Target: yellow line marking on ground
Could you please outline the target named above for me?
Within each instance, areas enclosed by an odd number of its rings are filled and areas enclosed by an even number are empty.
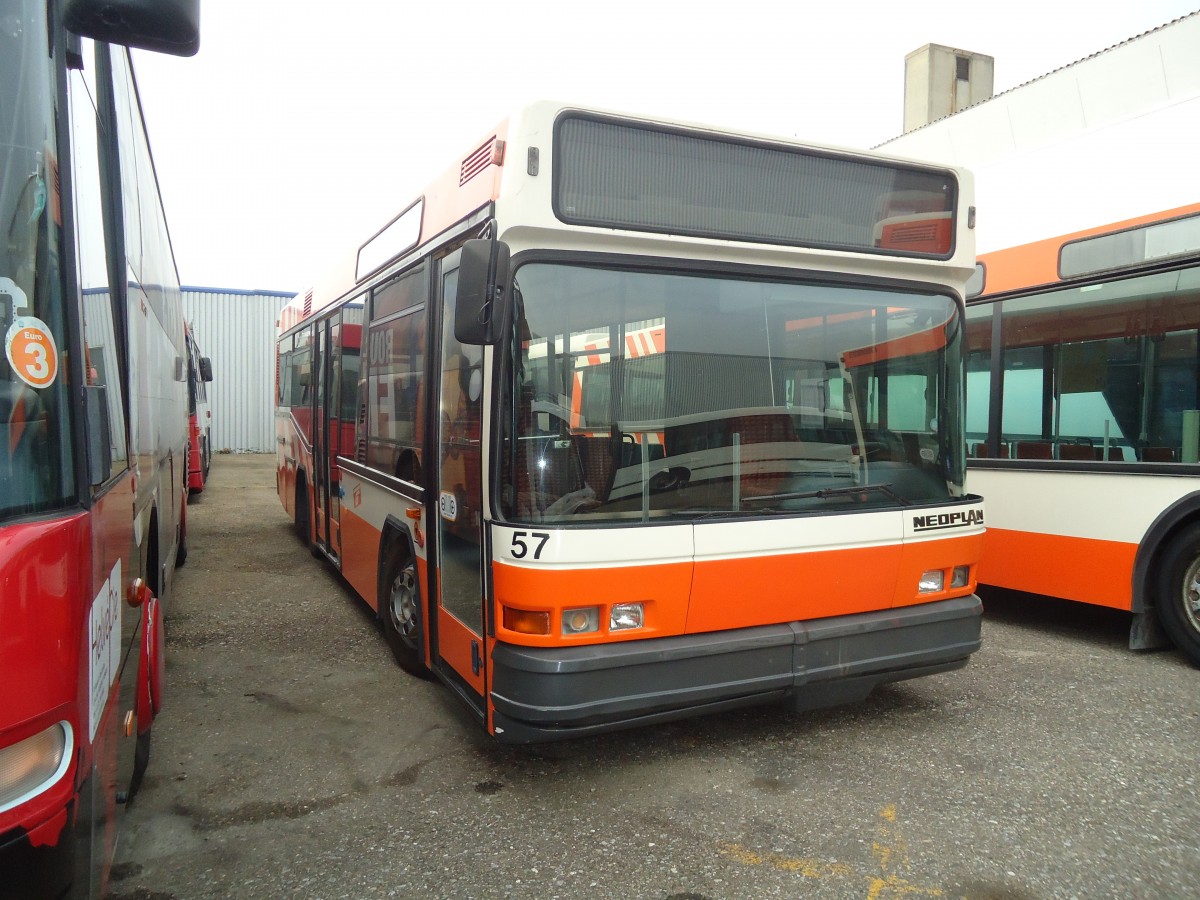
[[[892,900],[905,897],[944,897],[942,889],[915,884],[897,871],[911,872],[911,865],[903,836],[895,825],[897,814],[895,805],[889,804],[880,811],[880,816],[886,824],[876,826],[877,839],[872,843],[872,852],[879,866],[879,875],[858,873],[848,864],[807,858],[789,857],[776,853],[762,854],[736,843],[721,843],[717,845],[720,853],[745,866],[764,866],[814,879],[840,878],[865,879],[866,900]]]

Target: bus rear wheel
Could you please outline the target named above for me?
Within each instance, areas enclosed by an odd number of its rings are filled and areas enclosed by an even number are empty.
[[[295,530],[303,546],[307,548],[311,546],[310,512],[306,479],[301,475],[297,477],[295,491]]]
[[[1167,547],[1163,556],[1162,577],[1157,599],[1159,617],[1168,635],[1179,649],[1185,653],[1194,665],[1200,666],[1200,523],[1185,528]]]
[[[396,661],[405,671],[422,678],[431,678],[431,672],[424,663],[422,649],[423,619],[421,609],[421,592],[414,558],[405,545],[398,541],[393,543],[388,552],[380,608],[382,630]]]

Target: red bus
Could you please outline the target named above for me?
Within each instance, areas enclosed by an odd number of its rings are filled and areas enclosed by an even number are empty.
[[[211,360],[201,354],[193,328],[189,325],[184,328],[187,352],[188,436],[188,495],[196,495],[203,492],[211,466],[211,410],[206,386],[212,382],[212,371]]]
[[[963,488],[963,292],[975,265],[971,177],[963,171],[690,125],[540,103],[502,124],[281,315],[277,357],[277,490],[305,542],[328,559],[373,610],[401,667],[445,682],[489,735],[510,742],[555,740],[763,702],[803,709],[863,698],[879,684],[960,668],[980,645],[980,606],[973,587],[983,535],[983,504]]]
[[[168,0],[152,6],[123,0],[0,0],[0,134],[0,216],[7,237],[0,244],[0,331],[6,346],[0,362],[0,733],[0,892],[7,896],[102,896],[116,840],[118,805],[136,791],[149,759],[151,726],[163,693],[162,606],[176,565],[186,556],[186,353],[179,283],[143,121],[128,45],[188,54],[198,46],[195,0]]]

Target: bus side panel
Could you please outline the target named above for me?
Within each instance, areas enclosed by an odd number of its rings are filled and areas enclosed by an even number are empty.
[[[100,896],[115,846],[118,827],[117,791],[129,789],[133,769],[135,738],[123,736],[121,719],[125,711],[133,708],[135,680],[140,661],[142,610],[127,603],[133,580],[144,575],[153,585],[161,574],[169,578],[173,568],[172,485],[160,491],[158,560],[149,559],[149,508],[144,512],[139,526],[146,531],[140,545],[136,547],[130,517],[136,501],[133,472],[126,472],[96,501],[92,511],[93,531],[91,608],[83,631],[88,636],[90,658],[83,666],[81,741],[94,740],[90,769],[81,771],[93,792],[90,808],[92,823],[91,880],[93,896]],[[112,611],[114,620],[106,619],[105,607]],[[153,484],[150,467],[144,481]]]
[[[1138,545],[1086,538],[1001,529],[989,526],[979,573],[979,583],[1021,591],[1046,595],[1124,610],[1132,610],[1132,573]]]
[[[1137,549],[1161,511],[1200,487],[1200,478],[1129,472],[1055,471],[1026,468],[971,468],[967,476],[971,492],[983,494],[987,503],[987,529],[978,580],[982,584],[1059,597],[1125,610],[1131,610],[1133,570]]]
[[[405,515],[407,509],[419,508],[416,501],[361,476],[350,468],[341,468],[340,475],[343,496],[341,501],[340,524],[342,531],[342,554],[340,560],[342,574],[371,608],[378,611],[380,567],[383,553],[382,538],[389,519],[399,519],[411,527],[412,523]],[[414,551],[423,594],[427,595],[429,581],[426,566],[427,547],[419,520],[413,528],[416,536]]]
[[[342,535],[342,551],[341,562],[342,574],[371,608],[378,611],[378,582],[379,574],[380,531],[358,515],[353,509],[354,501],[350,499],[350,507],[343,505],[341,509],[340,524]],[[361,497],[361,489],[349,488],[349,498]]]
[[[295,459],[291,451],[291,446],[294,439],[294,428],[289,411],[282,407],[277,407],[275,417],[277,472],[277,492],[282,505],[291,518],[295,517],[294,499],[295,493]]]

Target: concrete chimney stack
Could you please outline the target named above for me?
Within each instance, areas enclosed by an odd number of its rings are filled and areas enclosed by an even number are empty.
[[[992,57],[935,44],[928,44],[905,57],[905,98],[903,131],[906,133],[991,98],[993,94],[994,61]]]

